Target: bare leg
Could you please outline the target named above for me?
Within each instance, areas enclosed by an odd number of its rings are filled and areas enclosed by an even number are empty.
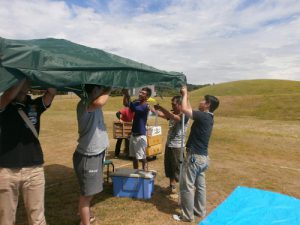
[[[147,172],[148,170],[148,166],[147,159],[143,159],[141,160],[142,162],[142,166],[144,171]]]
[[[177,194],[176,179],[174,178],[170,178],[170,188],[171,194]]]
[[[90,225],[90,203],[92,199],[93,196],[83,196],[81,195],[79,199],[79,211],[82,225]]]
[[[170,186],[176,185],[176,181],[175,178],[170,178]]]
[[[138,169],[139,165],[138,166],[138,161],[135,157],[133,160],[133,167],[134,169]]]

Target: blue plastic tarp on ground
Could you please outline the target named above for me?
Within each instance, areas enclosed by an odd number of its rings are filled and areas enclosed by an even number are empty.
[[[300,200],[296,198],[268,191],[261,190],[253,188],[241,187],[237,187],[226,200],[213,211],[207,218],[202,221],[199,225],[300,225]]]

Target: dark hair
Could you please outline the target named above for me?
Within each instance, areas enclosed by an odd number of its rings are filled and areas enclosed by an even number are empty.
[[[178,95],[179,96],[174,96],[172,99],[173,102],[174,100],[177,104],[181,104],[182,102],[182,97]]]
[[[149,87],[145,87],[140,90],[145,91],[147,92],[147,97],[150,97],[152,95],[152,91]]]
[[[209,103],[210,104],[209,111],[212,112],[213,112],[218,108],[219,104],[219,100],[214,96],[210,95],[206,95],[204,96],[206,103]]]
[[[119,111],[117,113],[116,111],[116,116],[119,120],[121,116],[121,112]]]
[[[92,93],[93,89],[96,87],[100,88],[103,86],[100,85],[90,84],[86,84],[84,85],[84,89],[88,94]]]

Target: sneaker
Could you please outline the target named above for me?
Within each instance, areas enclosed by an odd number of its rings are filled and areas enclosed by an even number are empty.
[[[94,223],[92,222],[96,221],[96,218],[92,212],[90,214],[90,223]],[[80,225],[82,225],[82,222],[80,222]]]
[[[174,214],[172,215],[174,216],[172,216],[174,220],[178,221],[181,222],[179,221],[186,222],[193,222],[193,221],[182,218],[180,215]]]
[[[174,216],[172,216],[174,220],[178,221],[182,221],[182,219],[180,215],[174,214],[172,215]]]
[[[90,211],[90,223],[94,222],[96,219],[96,218],[93,211]]]

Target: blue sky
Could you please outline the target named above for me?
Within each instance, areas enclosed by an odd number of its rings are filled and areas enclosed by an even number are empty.
[[[300,80],[300,0],[152,0],[88,0],[84,1],[76,0],[61,1],[55,0],[0,0],[0,37],[12,39],[29,39],[50,37],[67,39],[77,43],[97,48],[165,70],[182,72],[186,74],[189,83],[199,84],[224,82],[249,79],[277,79]]]
[[[172,3],[172,1],[168,0],[147,0],[149,1],[141,0],[118,0],[120,1],[116,1],[123,6],[123,10],[122,13],[134,14],[137,13],[154,13],[162,10]],[[88,0],[84,1],[80,0],[67,0],[66,2],[69,6],[76,5],[87,8],[91,7],[97,11],[100,12],[105,12],[109,13],[109,5],[115,1],[105,0]]]

